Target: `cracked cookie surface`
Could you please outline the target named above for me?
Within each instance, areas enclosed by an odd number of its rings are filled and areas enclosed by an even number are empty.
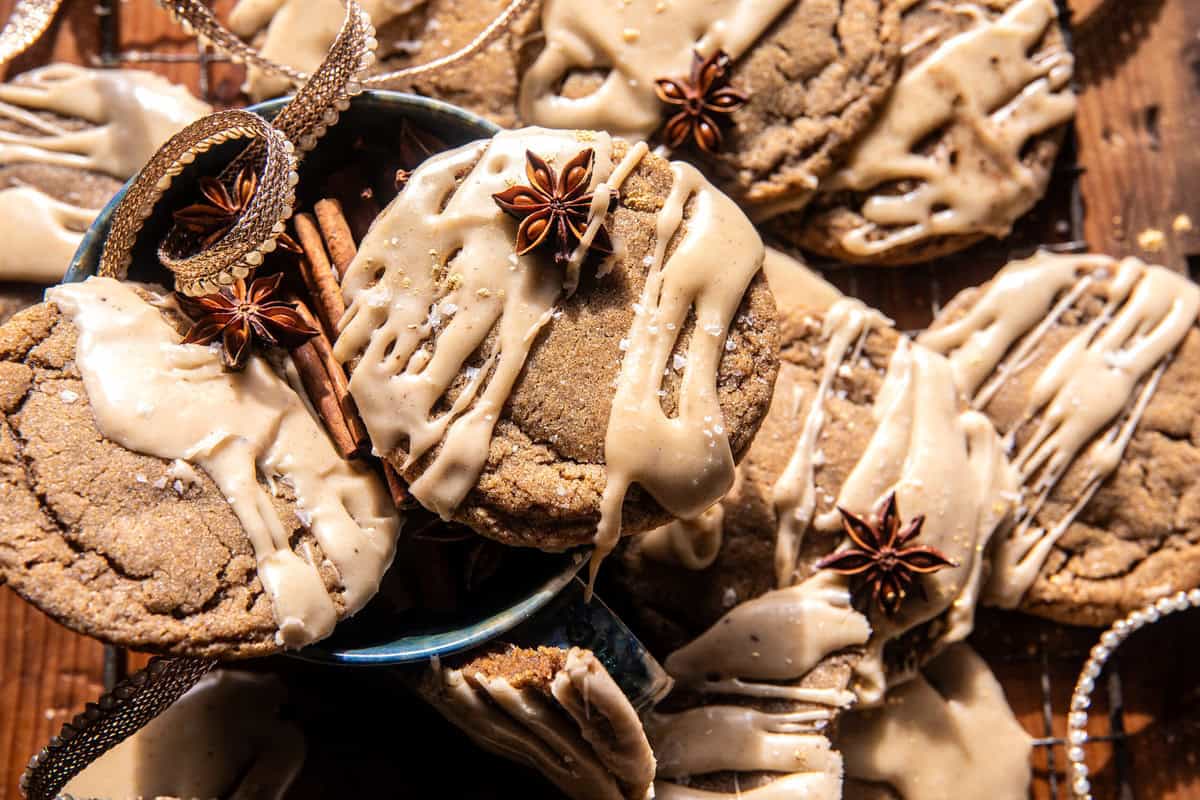
[[[244,657],[264,655],[279,650],[271,604],[257,575],[254,553],[236,515],[209,477],[199,470],[188,473],[172,470],[173,462],[131,452],[104,438],[99,432],[74,360],[77,330],[52,304],[40,304],[17,315],[0,329],[0,574],[18,593],[68,627],[112,643],[148,651],[197,656]],[[323,563],[318,545],[301,525],[293,497],[283,485],[274,503],[281,520],[294,520],[293,545],[313,547],[316,563]],[[332,567],[320,572],[340,611],[343,606]]]
[[[844,149],[869,126],[894,79],[899,59],[899,3],[892,0],[800,0],[778,4],[780,11],[731,68],[730,84],[746,92],[750,101],[732,115],[723,148],[713,157],[688,146],[677,155],[701,165],[727,193],[746,205],[770,212],[772,204],[801,207]],[[568,4],[559,2],[557,9],[523,14],[510,30],[474,59],[419,77],[406,87],[412,91],[454,102],[506,126],[517,124],[623,130],[594,119],[560,125],[520,111],[521,83],[545,47],[544,19]],[[419,52],[389,56],[377,69],[388,70],[441,57],[468,43],[479,32],[480,20],[492,18],[497,8],[488,0],[432,0],[392,22],[403,38],[422,41]],[[654,38],[640,29],[656,17],[675,14],[680,30],[696,27],[683,10],[649,0],[635,0],[610,13],[626,15],[624,48]],[[589,96],[603,84],[610,66],[570,69],[562,81],[561,96],[571,99]],[[589,31],[578,35],[603,51],[602,35]],[[711,13],[732,13],[727,2]],[[654,78],[679,78],[687,71],[684,63],[680,75],[658,75]]]

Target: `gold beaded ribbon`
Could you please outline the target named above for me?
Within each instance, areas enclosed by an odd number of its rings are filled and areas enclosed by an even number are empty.
[[[63,0],[18,0],[8,21],[0,32],[0,66],[6,64],[29,48],[40,38],[50,25]]]
[[[243,166],[252,165],[259,176],[256,192],[232,228],[211,247],[199,249],[194,236],[175,225],[160,244],[158,255],[163,264],[175,274],[177,290],[190,295],[209,294],[246,276],[274,249],[294,206],[298,162],[338,120],[339,113],[347,108],[352,96],[362,91],[361,73],[373,63],[375,40],[370,18],[354,0],[348,3],[346,21],[323,63],[309,78],[271,124],[243,109],[219,112],[199,120],[172,137],[141,170],[114,211],[99,270],[100,275],[123,278],[127,275],[134,245],[145,222],[175,178],[202,153],[229,140],[248,139],[251,143],[222,172],[220,178],[229,187]],[[223,30],[200,0],[164,0],[164,5],[202,36],[219,36]]]

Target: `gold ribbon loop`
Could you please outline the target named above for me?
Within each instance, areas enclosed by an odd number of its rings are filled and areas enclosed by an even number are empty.
[[[218,112],[196,122],[171,138],[142,169],[114,211],[99,270],[101,275],[125,278],[139,232],[169,186],[199,154],[232,139],[254,140],[222,171],[221,180],[228,185],[245,165],[251,165],[259,175],[256,191],[232,228],[210,247],[196,251],[195,237],[177,225],[171,229],[157,251],[162,264],[175,274],[177,290],[190,295],[208,294],[247,276],[273,249],[294,209],[298,161],[338,120],[340,112],[349,106],[350,97],[362,91],[359,75],[372,63],[375,43],[370,19],[355,2],[349,2],[345,23],[324,62],[271,124],[251,112],[236,110]],[[191,20],[215,22],[207,8],[195,0],[177,0],[169,6]]]

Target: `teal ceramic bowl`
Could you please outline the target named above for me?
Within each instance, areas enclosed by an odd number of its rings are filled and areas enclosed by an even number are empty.
[[[298,653],[307,660],[348,665],[392,665],[425,660],[469,649],[506,634],[544,609],[573,581],[584,560],[583,554],[546,554],[523,551],[518,558],[518,573],[481,597],[470,608],[451,617],[423,619],[390,630],[387,626],[343,624],[332,638]],[[451,146],[489,137],[499,129],[487,120],[445,103],[401,93],[378,91],[358,95],[341,119],[301,167],[302,185],[320,185],[321,179],[338,168],[338,158],[350,153],[354,137],[369,136],[373,144],[386,143],[406,120],[430,132]],[[113,210],[125,193],[124,187],[104,208],[85,235],[64,280],[81,281],[96,273]],[[140,246],[135,252],[130,278],[165,282],[167,278],[146,242],[156,242],[155,227],[163,228],[166,224],[160,213],[149,221]],[[253,106],[248,109],[271,119],[286,103],[286,97]],[[581,638],[578,630],[568,638]]]

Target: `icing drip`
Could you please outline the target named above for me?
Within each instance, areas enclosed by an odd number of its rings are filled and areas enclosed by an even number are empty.
[[[838,289],[801,261],[773,248],[767,247],[763,267],[764,272],[782,317],[799,309],[815,310],[827,310],[844,297]]]
[[[714,563],[720,551],[723,539],[724,507],[718,502],[695,519],[675,521],[646,533],[640,544],[641,550],[648,557],[662,563],[675,564],[694,570],[706,569]]]
[[[279,720],[276,712],[287,696],[277,680],[265,676],[222,671],[208,676],[144,728],[103,755],[64,787],[64,796],[96,798],[169,797],[205,798],[228,797],[235,798],[252,797],[270,800],[282,798],[301,770],[305,755],[304,735],[295,724]]]
[[[0,85],[0,116],[37,132],[30,134],[0,131],[0,164],[35,163],[99,171],[123,180],[133,175],[171,135],[212,109],[189,95],[186,90],[148,72],[117,70],[90,70],[70,64],[55,64],[25,73],[18,81]],[[0,259],[0,281],[26,281],[49,284],[60,281],[86,230],[99,211],[59,201],[28,185],[0,190],[0,219],[5,227],[7,245]],[[98,127],[72,131],[35,114],[42,110],[94,123]]]
[[[720,771],[761,771],[783,773],[782,786],[770,792],[761,789],[763,797],[802,797],[814,800],[838,800],[841,796],[842,759],[825,736],[817,732],[827,720],[828,712],[765,713],[750,708],[733,706],[706,706],[674,714],[651,713],[646,720],[646,729],[658,763],[656,797],[690,797],[692,791],[669,781]],[[742,792],[739,796],[756,797],[760,794]],[[704,792],[701,796],[722,796],[718,793]],[[793,794],[780,793],[785,789]]]
[[[825,657],[844,648],[865,644],[872,631],[867,619],[851,608],[849,592],[828,574],[821,574],[789,588],[778,589],[737,606],[696,639],[671,654],[664,663],[668,672],[680,685],[710,694],[719,693],[758,698],[781,698],[834,706],[848,705],[854,698],[850,693],[789,686],[775,682],[800,680]]]
[[[79,330],[76,359],[100,432],[127,449],[166,459],[181,459],[203,470],[227,497],[255,551],[259,577],[272,602],[282,644],[294,648],[330,634],[338,614],[317,567],[291,550],[292,523],[282,521],[258,479],[287,482],[327,560],[336,568],[347,614],[358,610],[371,598],[392,558],[400,521],[381,482],[364,468],[342,461],[302,400],[260,357],[252,357],[243,373],[224,372],[218,354],[211,348],[179,344],[181,338],[155,308],[128,286],[107,278],[92,278],[85,282],[54,287],[46,295]]]
[[[896,790],[902,800],[1026,800],[1030,788],[1032,740],[1013,716],[1000,685],[981,658],[965,644],[955,644],[924,670],[925,674],[889,693],[886,705],[878,709],[846,715],[840,723],[837,744],[845,756],[847,778],[889,785]]]
[[[987,590],[988,601],[1004,606],[1015,606],[1034,581],[1055,544],[1118,464],[1170,359],[1200,314],[1200,288],[1179,274],[1130,258],[1119,262],[1096,256],[1071,257],[1040,253],[1033,258],[1008,265],[963,318],[923,335],[921,342],[950,356],[961,388],[982,408],[1018,373],[1026,369],[1060,319],[1089,289],[1102,293],[1105,303],[1100,313],[1071,337],[1044,367],[1026,396],[1018,420],[1006,434],[1006,443],[1012,448],[1020,431],[1034,427],[1014,459],[1024,487],[1018,526],[997,546],[996,563]],[[1039,525],[1039,513],[1068,470],[1081,458],[1086,482],[1066,515],[1046,528]]]
[[[481,747],[539,770],[571,797],[583,800],[623,800],[642,797],[644,793],[625,792],[621,784],[648,786],[655,768],[637,715],[606,671],[590,652],[572,649],[563,668],[551,682],[551,695],[534,685],[515,688],[507,679],[476,672],[469,675],[462,670],[442,669],[435,664],[434,687],[422,690],[426,699]]]
[[[9,235],[4,236],[5,246],[0,254],[0,281],[24,281],[51,284],[60,281],[82,239],[82,233],[91,223],[98,211],[79,207],[56,200],[32,187],[19,186],[0,190],[0,218]]]
[[[0,116],[37,128],[43,135],[39,137],[0,131],[0,164],[33,162],[102,172],[122,180],[134,175],[170,137],[189,124],[211,112],[211,106],[192,97],[185,89],[149,72],[133,70],[92,70],[68,64],[54,64],[24,73],[19,81],[0,85]],[[34,124],[32,111],[44,111],[88,121],[97,127],[72,132],[40,119]]]
[[[734,480],[734,461],[717,396],[716,377],[730,325],[753,278],[761,268],[765,250],[756,230],[734,202],[718,191],[692,165],[672,162],[673,186],[658,215],[655,251],[628,339],[630,344],[623,358],[605,438],[606,480],[590,573],[594,581],[601,560],[613,549],[620,536],[621,510],[628,487],[636,482],[673,516],[685,519],[697,518],[730,489]],[[666,416],[658,393],[685,322],[694,315],[696,328],[689,342],[679,396],[677,417]],[[677,247],[668,259],[665,252],[673,242]],[[691,211],[684,227],[684,209]]]
[[[335,350],[342,362],[358,358],[349,385],[378,453],[388,455],[403,447],[410,465],[440,443],[440,450],[409,490],[422,504],[448,518],[480,476],[496,422],[539,331],[548,322],[564,287],[561,273],[543,268],[537,254],[518,258],[513,253],[512,221],[498,208],[491,196],[524,179],[525,153],[528,148],[553,164],[564,164],[588,146],[596,151],[593,191],[614,172],[609,136],[529,129],[508,133],[433,157],[414,172],[405,189],[375,221],[342,283],[349,306]],[[434,415],[434,408],[494,327],[498,334],[494,350],[447,411]]]
[[[890,326],[891,321],[857,300],[848,298],[836,302],[825,315],[821,339],[826,343],[823,358],[824,368],[815,395],[810,402],[804,425],[788,464],[772,488],[771,500],[778,522],[776,541],[775,566],[777,585],[785,588],[793,583],[802,540],[812,521],[816,505],[816,489],[814,474],[818,439],[825,421],[825,405],[836,378],[847,366],[858,360],[867,337],[874,327]],[[797,397],[797,414],[800,403]]]
[[[994,21],[986,21],[981,11],[976,26],[946,41],[924,60],[901,75],[878,122],[855,147],[844,167],[829,180],[828,190],[867,192],[894,181],[916,181],[917,187],[899,194],[873,194],[861,207],[866,223],[842,236],[841,245],[855,255],[869,256],[934,236],[983,233],[1006,236],[1013,221],[1037,201],[1041,182],[1033,170],[1021,161],[1022,148],[1028,140],[1072,119],[1077,101],[1068,86],[1074,64],[1069,53],[1061,52],[1037,58],[1028,54],[1058,17],[1053,0],[1020,0]],[[921,142],[940,129],[946,129],[942,143],[932,155],[916,151]]]
[[[346,13],[343,0],[240,0],[229,15],[229,28],[240,37],[250,39],[265,28],[266,32],[260,51],[264,57],[310,74],[321,65],[342,26]],[[286,93],[294,88],[289,78],[267,73],[251,65],[243,89],[256,101]],[[424,4],[425,0],[360,0],[359,4],[371,19],[373,25],[378,28]]]
[[[662,106],[655,93],[655,79],[688,74],[695,49],[707,56],[721,48],[736,61],[795,0],[671,0],[669,6],[655,0],[626,0],[597,9],[595,4],[576,0],[546,0],[542,12],[542,27],[547,44],[523,77],[518,100],[520,115],[526,121],[550,127],[602,129],[633,140],[647,138],[662,124]],[[592,93],[580,98],[565,97],[559,90],[573,72],[606,71],[602,84]]]
[[[927,597],[909,596],[897,617],[873,616],[874,632],[864,657],[858,662],[856,692],[860,700],[871,705],[880,701],[887,685],[883,655],[887,642],[920,625],[945,614],[945,628],[934,645],[935,649],[965,638],[972,630],[976,600],[981,587],[984,552],[995,530],[1007,521],[1018,480],[988,419],[975,411],[961,411],[950,362],[945,357],[902,339],[893,355],[873,410],[878,425],[866,449],[841,488],[836,505],[860,515],[870,513],[880,498],[894,490],[899,508],[908,516],[923,514],[926,519],[919,543],[936,548],[959,565],[922,577]],[[830,531],[840,524],[836,509],[817,517],[816,527]]]
[[[735,607],[705,633],[668,657],[665,669],[682,687],[709,695],[736,696],[759,701],[782,700],[819,706],[808,710],[767,712],[744,706],[704,705],[677,713],[651,713],[645,725],[658,762],[656,796],[676,798],[726,798],[733,794],[694,789],[670,781],[722,771],[784,773],[768,785],[736,795],[770,800],[800,796],[823,800],[840,799],[842,761],[821,732],[832,718],[833,710],[855,702],[852,692],[795,685],[829,654],[866,643],[872,631],[865,617],[851,609],[848,591],[829,575],[817,575],[802,583],[773,591]]]

